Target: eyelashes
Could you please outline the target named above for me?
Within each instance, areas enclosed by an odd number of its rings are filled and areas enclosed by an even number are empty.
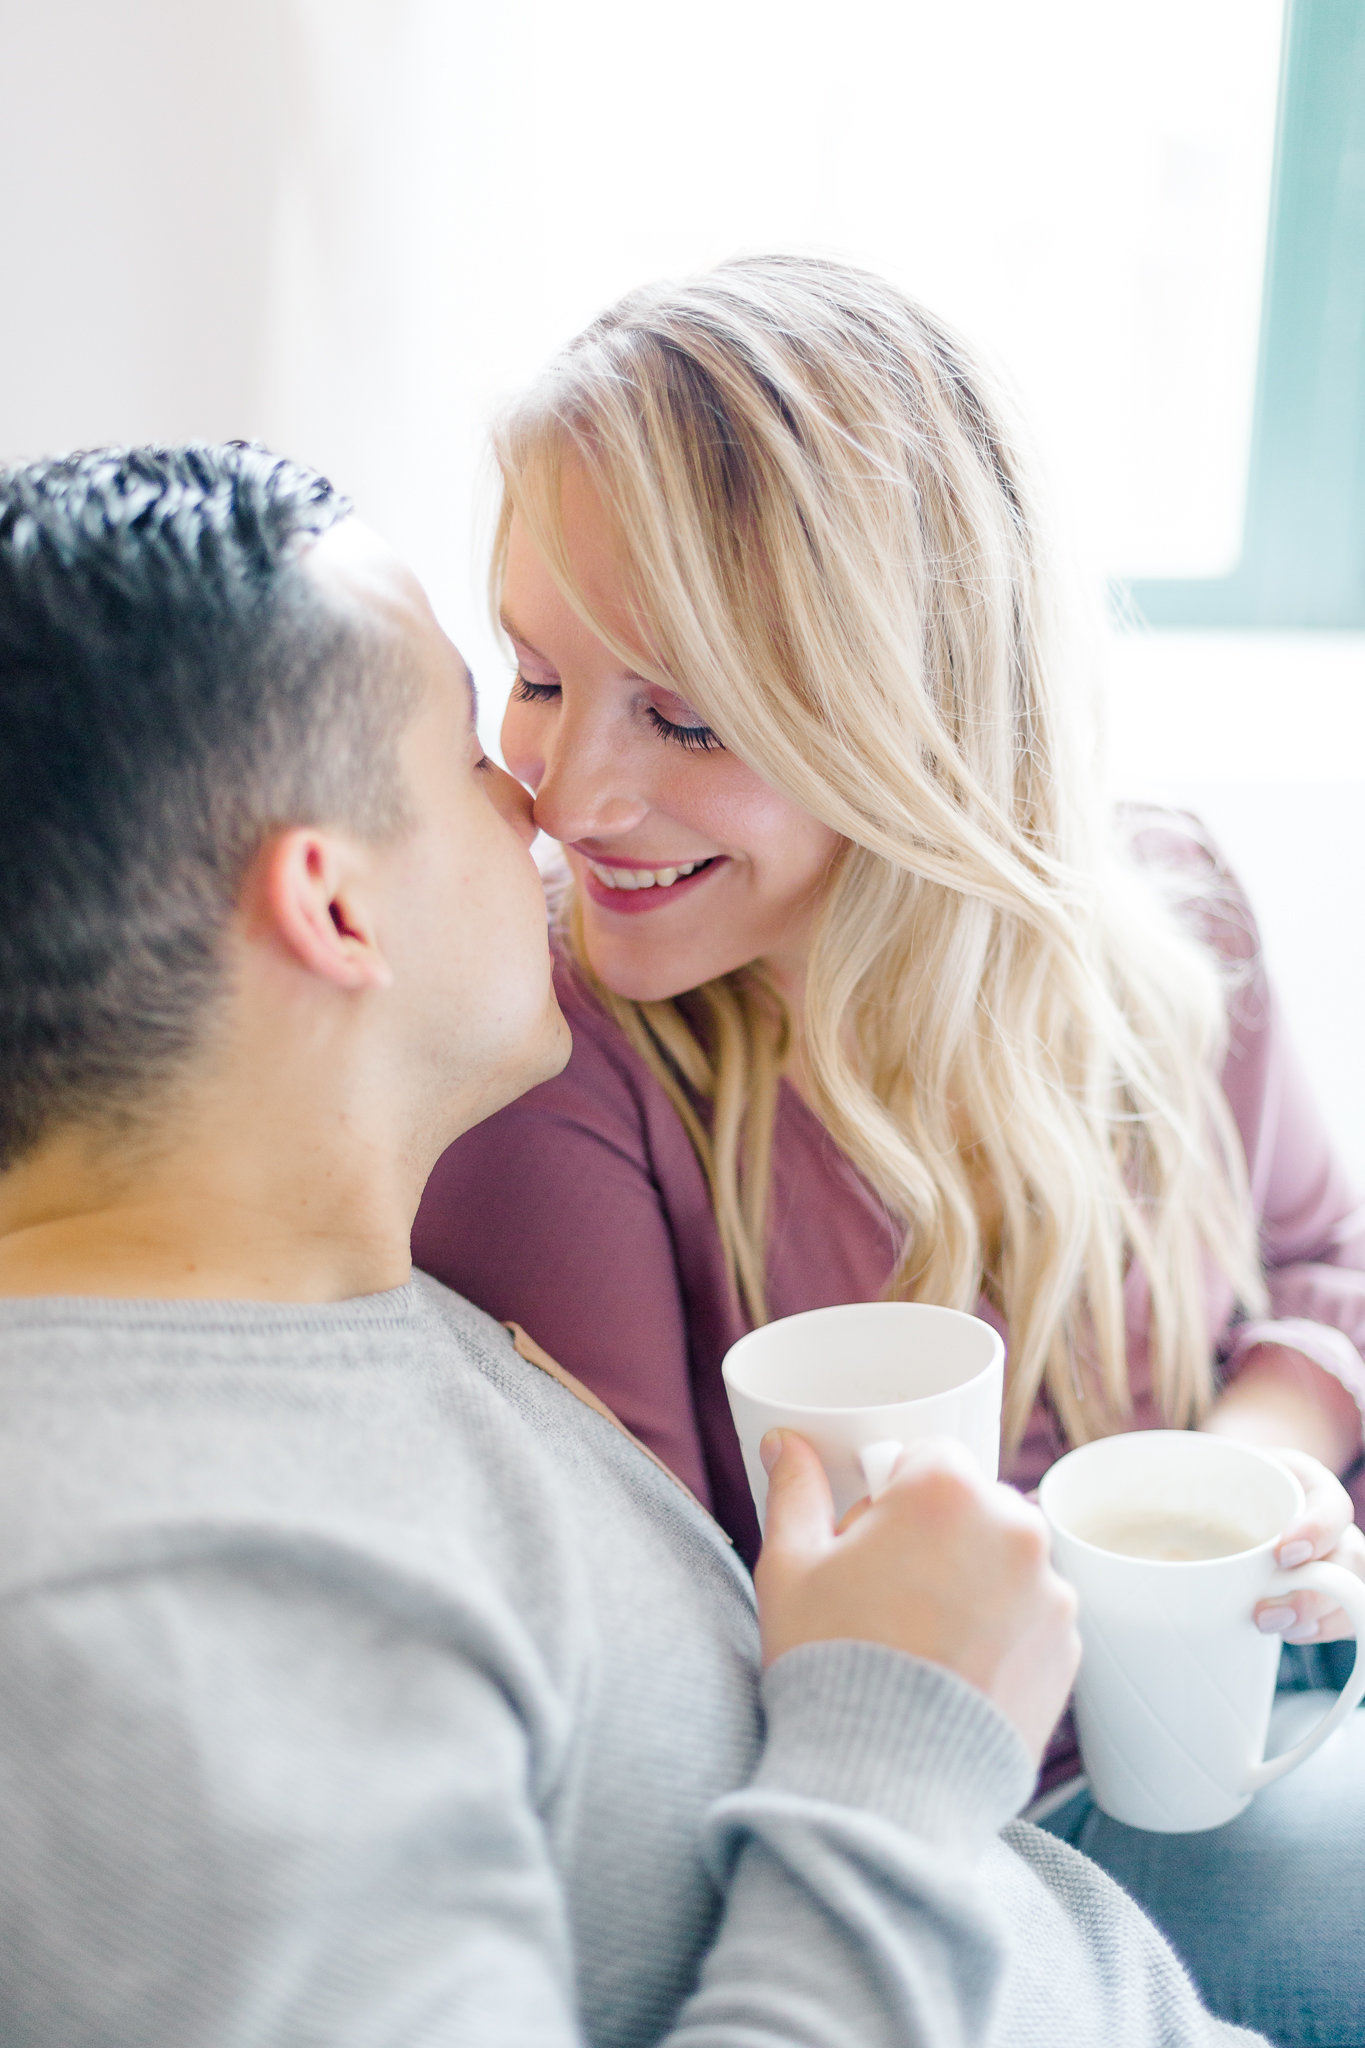
[[[720,749],[722,744],[713,730],[705,725],[683,725],[668,720],[652,706],[646,706],[646,716],[657,732],[667,740],[691,750],[703,752]]]
[[[645,715],[656,732],[667,741],[693,751],[703,752],[722,749],[723,744],[712,728],[703,724],[694,725],[682,724],[667,719],[652,706],[646,705]],[[514,681],[513,695],[516,700],[529,703],[550,703],[560,697],[560,685],[532,681],[519,672]]]
[[[536,703],[552,701],[560,695],[559,686],[534,682],[518,672],[515,678],[513,694],[519,701]]]

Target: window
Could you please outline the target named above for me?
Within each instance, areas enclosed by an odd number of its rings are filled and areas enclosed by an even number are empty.
[[[1286,13],[1269,232],[1241,550],[1235,565],[1223,576],[1134,580],[1126,586],[1133,609],[1154,626],[1254,627],[1359,629],[1365,626],[1365,9],[1358,0],[1289,0]]]

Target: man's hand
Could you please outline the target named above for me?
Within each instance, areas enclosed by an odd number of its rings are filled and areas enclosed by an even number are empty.
[[[783,1429],[769,1473],[766,1537],[755,1574],[765,1663],[802,1644],[839,1639],[871,1640],[937,1662],[985,1694],[1013,1724],[1034,1757],[1039,1759],[1069,1693],[1080,1656],[1073,1593],[1050,1567],[1046,1527],[1039,1513],[1010,1488],[985,1482],[964,1450],[951,1440],[938,1440],[906,1447],[881,1498],[855,1508],[836,1530],[829,1485],[815,1452],[799,1435]]]

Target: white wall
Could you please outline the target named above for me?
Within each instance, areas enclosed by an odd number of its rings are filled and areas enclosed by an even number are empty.
[[[822,0],[693,0],[684,14],[616,0],[265,0],[0,0],[0,275],[10,316],[0,323],[0,455],[127,435],[258,432],[329,469],[419,565],[490,679],[501,662],[484,625],[472,498],[487,413],[598,307],[644,278],[765,245],[826,249],[872,263],[963,324],[1017,389],[1095,562],[1128,573],[1215,572],[1234,554],[1251,397],[1281,0],[1148,0],[1141,16],[1079,0],[846,0],[833,19]]]
[[[172,0],[48,0],[40,6],[5,0],[0,5],[0,262],[0,455],[14,456],[119,439],[244,432],[260,421],[263,395],[262,309],[268,298],[271,241],[286,130],[281,10],[266,0],[238,0],[223,10]]]
[[[1149,0],[1140,14],[1083,0],[846,0],[835,16],[809,0],[695,0],[683,14],[618,0],[247,0],[0,0],[0,458],[117,439],[255,434],[327,468],[417,566],[481,678],[493,737],[507,670],[484,619],[477,489],[488,412],[600,305],[642,278],[764,245],[815,247],[872,262],[964,325],[1019,391],[1092,567],[1127,573],[1212,573],[1234,553],[1251,390],[1281,0]],[[1353,1048],[1365,997],[1360,801],[1365,773],[1365,663],[1359,642],[1157,635],[1114,649],[1115,788],[1184,796],[1206,812],[1259,899],[1273,958],[1344,1141],[1365,1173],[1365,1106]]]
[[[1340,1150],[1365,1189],[1365,636],[1337,634],[1169,634],[1117,637],[1110,648],[1109,753],[1114,793],[1169,802],[1200,814],[1220,844],[1256,908],[1271,973]]]

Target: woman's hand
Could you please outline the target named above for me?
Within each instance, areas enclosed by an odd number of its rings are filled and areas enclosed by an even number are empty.
[[[1344,1487],[1325,1466],[1305,1452],[1276,1448],[1270,1453],[1290,1470],[1305,1489],[1305,1509],[1285,1530],[1275,1553],[1281,1569],[1290,1569],[1311,1559],[1323,1559],[1342,1566],[1365,1579],[1365,1536],[1354,1523],[1352,1502]],[[1341,1608],[1333,1605],[1330,1594],[1307,1588],[1289,1598],[1281,1595],[1261,1603],[1254,1612],[1257,1625],[1266,1633],[1279,1633],[1292,1643],[1318,1643],[1351,1636],[1356,1632]]]
[[[1239,1371],[1222,1391],[1200,1427],[1258,1447],[1279,1459],[1299,1479],[1307,1496],[1304,1511],[1283,1533],[1276,1555],[1280,1568],[1289,1569],[1317,1558],[1340,1564],[1365,1579],[1365,1537],[1354,1524],[1352,1502],[1326,1461],[1344,1470],[1360,1452],[1361,1416],[1350,1394],[1329,1374],[1299,1352],[1272,1343],[1252,1347]],[[1307,1589],[1290,1597],[1275,1596],[1256,1609],[1257,1626],[1295,1643],[1318,1643],[1354,1635],[1354,1628],[1326,1593]]]

